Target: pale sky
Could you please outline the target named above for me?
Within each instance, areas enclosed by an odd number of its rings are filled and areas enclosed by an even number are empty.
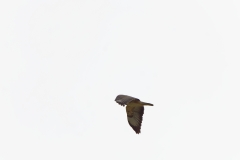
[[[168,1],[150,0],[87,0],[11,0],[1,2],[0,9],[1,28],[0,35],[0,160],[93,160],[98,159],[115,160],[240,160],[240,24],[240,2],[236,0],[172,0]],[[128,124],[125,108],[117,104],[114,100],[118,94],[126,94],[155,105],[146,107],[142,125],[141,134],[137,135]]]

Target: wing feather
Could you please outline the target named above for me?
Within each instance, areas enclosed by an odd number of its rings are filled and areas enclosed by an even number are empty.
[[[133,129],[136,133],[137,134],[139,134],[141,131],[141,126],[143,118],[144,111],[144,107],[143,106],[139,107],[132,107],[128,106],[126,107],[128,122],[129,124]]]
[[[118,95],[115,99],[115,101],[119,104],[123,106],[128,104],[130,102],[134,100],[138,100],[139,101],[139,99],[137,99],[137,98],[126,95]]]

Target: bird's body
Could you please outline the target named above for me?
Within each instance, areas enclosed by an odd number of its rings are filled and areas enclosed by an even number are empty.
[[[142,117],[144,113],[144,107],[142,106],[146,105],[153,106],[153,104],[144,102],[142,102],[138,99],[130,96],[124,95],[118,95],[115,100],[117,103],[123,106],[127,105],[126,108],[127,116],[129,125],[133,128],[134,131],[138,134],[140,133],[142,121]]]

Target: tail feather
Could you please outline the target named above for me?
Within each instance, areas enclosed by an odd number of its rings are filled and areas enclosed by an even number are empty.
[[[149,103],[143,102],[142,101],[143,105],[153,106],[153,104]]]

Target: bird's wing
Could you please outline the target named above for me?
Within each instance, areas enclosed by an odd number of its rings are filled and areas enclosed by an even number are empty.
[[[141,126],[143,118],[144,111],[144,107],[143,106],[139,107],[135,107],[127,106],[126,109],[128,121],[129,124],[133,129],[136,133],[137,134],[139,134],[141,131]]]
[[[130,102],[134,100],[140,101],[139,100],[139,99],[129,96],[125,95],[118,95],[115,99],[115,101],[119,104],[123,106],[128,104]]]

